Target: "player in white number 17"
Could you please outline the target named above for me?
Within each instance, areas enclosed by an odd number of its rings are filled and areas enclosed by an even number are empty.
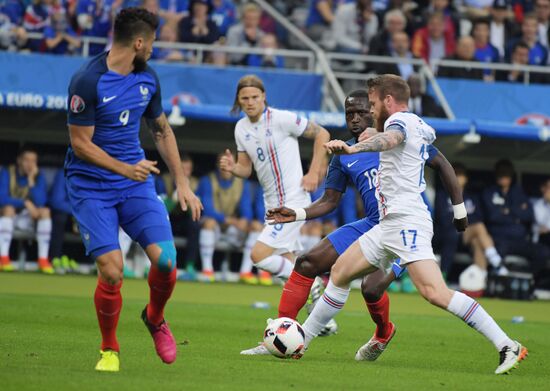
[[[350,154],[371,151],[381,151],[376,193],[379,205],[380,223],[357,240],[340,256],[332,268],[329,283],[323,295],[324,300],[319,301],[303,326],[306,336],[305,350],[324,325],[339,312],[349,296],[349,285],[354,279],[381,269],[387,269],[395,258],[401,258],[401,266],[407,266],[411,278],[422,296],[432,304],[453,313],[492,342],[500,353],[500,361],[495,374],[509,373],[527,354],[527,349],[518,342],[511,340],[482,307],[470,297],[447,288],[436,261],[431,244],[433,233],[433,222],[421,195],[425,187],[423,175],[426,147],[435,140],[435,131],[418,116],[408,111],[407,104],[410,94],[409,85],[401,78],[394,75],[382,75],[369,80],[367,84],[371,111],[380,133],[352,146],[340,140],[332,140],[324,145],[329,153]],[[455,206],[455,218],[466,217],[466,210],[463,203]]]

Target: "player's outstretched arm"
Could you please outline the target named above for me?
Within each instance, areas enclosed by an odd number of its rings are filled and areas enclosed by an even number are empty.
[[[304,209],[303,208],[295,209],[284,207],[269,209],[266,213],[266,221],[270,224],[294,222],[295,221],[308,220],[323,216],[331,212],[336,209],[342,196],[342,193],[333,189],[326,189],[322,196],[308,207]]]
[[[220,170],[228,172],[238,177],[246,179],[251,175],[252,171],[252,162],[248,154],[244,152],[239,151],[237,155],[237,161],[236,163],[232,153],[229,149],[226,149],[224,153],[220,158]]]
[[[328,162],[324,145],[326,143],[330,140],[330,133],[324,128],[311,121],[310,120],[302,136],[306,138],[313,139],[314,141],[313,155],[308,173],[302,178],[302,185],[305,190],[310,192],[316,190],[326,173]]]
[[[164,113],[154,119],[146,119],[158,151],[165,162],[176,185],[178,197],[181,206],[184,211],[189,207],[194,221],[199,221],[203,207],[200,200],[191,189],[189,183],[188,179],[184,174],[181,165],[180,157],[175,136],[171,127]]]
[[[458,183],[454,169],[443,154],[437,150],[437,153],[434,158],[428,160],[426,164],[431,168],[438,172],[443,184],[444,188],[449,195],[453,206],[454,216],[453,223],[458,232],[463,232],[468,226],[467,212],[464,205],[462,191]]]
[[[405,141],[405,134],[400,130],[389,128],[384,131],[384,132],[376,134],[367,139],[352,146],[347,145],[346,143],[340,140],[332,140],[324,144],[324,146],[329,153],[340,154],[351,154],[365,152],[378,152],[390,150],[396,147]]]
[[[157,162],[147,160],[143,160],[134,165],[130,165],[112,157],[106,152],[94,143],[92,139],[94,132],[94,126],[82,126],[69,124],[70,143],[75,154],[78,158],[133,180],[138,181],[145,181],[151,172],[158,174],[159,170],[155,167]]]

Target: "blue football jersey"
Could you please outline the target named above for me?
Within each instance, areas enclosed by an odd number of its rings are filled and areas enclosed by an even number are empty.
[[[330,163],[325,184],[325,189],[333,189],[339,192],[344,193],[349,182],[353,183],[359,192],[362,199],[366,218],[373,221],[379,221],[378,203],[375,194],[376,183],[378,174],[379,160],[379,152],[364,152],[362,153],[347,155],[334,155]],[[438,151],[434,146],[429,145],[427,162],[429,162],[437,155]],[[351,139],[345,142],[350,146],[356,143],[356,139]]]
[[[140,144],[139,135],[141,117],[158,118],[162,113],[160,84],[155,72],[148,66],[144,72],[131,73],[125,76],[109,70],[106,63],[107,53],[102,53],[83,65],[72,77],[69,88],[68,103],[68,125],[94,126],[93,143],[114,158],[129,164],[135,164],[146,157]],[[78,186],[80,181],[86,188],[94,187],[97,182],[97,188],[122,189],[127,188],[138,183],[116,173],[79,159],[69,145],[65,161],[66,176]]]

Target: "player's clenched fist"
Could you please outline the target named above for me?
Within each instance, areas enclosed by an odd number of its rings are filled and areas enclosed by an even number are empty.
[[[232,173],[234,168],[235,168],[235,161],[233,155],[229,149],[226,149],[223,155],[221,156],[220,161],[220,170]]]
[[[378,131],[374,128],[367,128],[359,135],[358,142],[362,142],[367,140],[369,138],[378,133]]]
[[[296,214],[294,210],[286,207],[279,207],[277,208],[269,209],[266,213],[265,219],[268,224],[287,223],[296,221]]]
[[[325,149],[326,149],[329,154],[350,154],[351,152],[351,148],[344,141],[340,140],[332,140],[324,144]]]
[[[129,171],[127,177],[133,180],[142,182],[146,180],[150,173],[160,174],[159,170],[156,166],[158,162],[156,161],[152,161],[144,159],[135,164],[130,166]]]

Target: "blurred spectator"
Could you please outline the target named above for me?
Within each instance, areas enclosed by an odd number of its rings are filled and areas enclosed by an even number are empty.
[[[55,178],[50,191],[48,204],[51,210],[52,226],[50,245],[49,256],[52,261],[53,266],[56,270],[73,271],[78,268],[76,262],[63,253],[63,249],[65,230],[68,221],[72,214],[67,192],[65,178],[63,169],[59,169],[56,174]]]
[[[369,54],[373,55],[388,56],[392,54],[392,49],[394,49],[392,45],[392,38],[396,32],[404,32],[407,25],[407,21],[403,12],[397,8],[393,10],[389,11],[384,15],[384,29],[376,34],[371,40],[369,44]]]
[[[548,49],[541,44],[538,40],[538,23],[536,15],[532,14],[527,14],[524,18],[521,28],[522,33],[520,37],[508,43],[506,50],[506,61],[511,62],[511,53],[515,44],[519,41],[525,42],[529,48],[529,64],[534,65],[546,65],[548,58]]]
[[[327,35],[330,31],[331,26],[335,16],[335,12],[338,6],[354,0],[308,0],[308,14],[305,23],[306,33],[311,39],[317,42],[322,42],[326,41]]]
[[[467,246],[471,251],[473,256],[474,264],[483,270],[487,270],[489,259],[492,264],[500,265],[502,260],[495,248],[493,240],[489,234],[484,223],[478,198],[475,194],[470,192],[467,186],[468,182],[468,175],[465,167],[459,163],[453,165],[459,185],[463,192],[463,196],[468,216],[468,220],[469,224],[467,229],[463,234],[457,233],[453,223],[453,210],[451,201],[447,193],[440,189],[437,190],[435,200],[435,208],[434,231],[437,237],[436,241],[439,245],[441,253],[441,270],[446,275],[448,274],[454,261],[457,249],[461,247],[461,243]]]
[[[250,66],[272,68],[284,68],[284,58],[280,56],[273,54],[274,50],[278,49],[278,45],[276,36],[272,34],[265,34],[261,39],[260,47],[264,50],[264,54],[252,54],[248,55],[247,65]]]
[[[490,28],[490,22],[485,19],[479,19],[474,22],[471,33],[475,43],[475,52],[474,56],[476,60],[482,62],[495,63],[499,62],[499,54],[498,49],[489,42]],[[484,71],[484,75],[490,76],[493,73],[489,70]]]
[[[409,63],[403,62],[396,63],[374,63],[372,67],[373,71],[378,74],[382,74],[386,73],[393,74],[400,76],[406,80],[414,73],[418,71],[418,67]],[[409,37],[404,31],[393,33],[392,40],[392,45],[391,57],[402,59],[413,59],[414,57],[410,49],[410,41]]]
[[[190,15],[180,20],[178,27],[179,31],[179,38],[180,42],[207,44],[211,44],[218,40],[220,36],[217,25],[211,20],[209,14],[210,6],[207,0],[192,0],[190,4]]]
[[[8,16],[11,23],[17,26],[22,26],[24,17],[26,4],[29,2],[24,2],[21,0],[2,0],[0,3],[0,13]]]
[[[50,17],[52,9],[53,0],[33,0],[31,4],[28,5],[25,11],[23,22],[23,26],[28,33],[42,33],[46,27],[50,25]],[[27,45],[28,48],[32,51],[44,51],[43,39],[29,39]]]
[[[505,49],[506,43],[510,41],[515,35],[517,29],[512,19],[513,15],[509,9],[509,5],[507,0],[495,0],[491,9],[490,36],[490,43],[497,48],[501,59],[503,59],[505,55]]]
[[[515,171],[512,163],[508,160],[499,160],[495,166],[496,185],[486,188],[482,195],[482,202],[486,225],[495,243],[495,247],[503,258],[509,254],[525,256],[530,261],[532,270],[536,273],[545,267],[545,263],[550,257],[549,253],[535,244],[530,244],[528,236],[528,229],[534,221],[534,216],[532,206],[520,186],[514,183]],[[505,274],[505,270],[502,265],[492,264],[494,268]]]
[[[159,16],[167,22],[165,23],[175,24],[179,23],[183,18],[189,15],[189,0],[159,0]]]
[[[459,15],[449,0],[430,0],[428,6],[424,8],[419,7],[417,11],[421,13],[416,19],[415,27],[422,27],[426,25],[430,15],[434,13],[439,12],[443,14],[445,27],[444,30],[455,39],[458,35],[460,25],[459,22]]]
[[[236,247],[241,247],[248,232],[250,222],[253,218],[252,203],[249,182],[237,177],[233,177],[231,173],[221,171],[218,167],[215,171],[201,178],[197,192],[200,196],[204,207],[202,223],[199,238],[200,252],[202,264],[202,272],[201,279],[208,281],[214,281],[213,257],[216,243],[221,232],[225,232],[225,237],[230,244]]]
[[[81,46],[81,41],[74,30],[68,25],[65,11],[61,12],[56,12],[51,15],[51,25],[46,27],[44,30],[44,35],[46,46],[48,51],[55,54],[75,54]]]
[[[38,248],[38,266],[41,271],[48,274],[54,273],[48,258],[52,223],[50,209],[46,207],[47,197],[47,192],[45,179],[38,167],[38,155],[33,149],[23,148],[18,154],[16,164],[3,169],[0,173],[0,268],[5,271],[15,270],[10,260],[9,251],[14,229],[25,231],[35,231]]]
[[[460,67],[452,66],[454,67],[441,65],[438,70],[438,77],[469,79],[481,80],[483,77],[483,70],[479,68],[473,68],[467,65],[464,65]],[[445,58],[445,59],[468,62],[476,62],[475,55],[475,43],[473,38],[469,36],[464,36],[458,39],[456,50],[456,54]]]
[[[445,112],[432,96],[424,92],[422,80],[418,74],[413,74],[407,80],[410,90],[409,109],[414,113],[420,116],[446,118]]]
[[[167,198],[164,202],[169,213],[174,235],[182,235],[186,238],[187,242],[183,252],[184,267],[185,271],[178,279],[193,281],[197,279],[195,268],[199,260],[199,239],[200,223],[192,220],[192,217],[189,211],[184,212],[181,208],[175,187],[171,177],[168,173],[163,178],[167,194],[172,196]],[[194,164],[190,155],[183,153],[181,157],[181,165],[183,170],[183,174],[188,178],[191,190],[197,194],[198,186],[198,179],[193,174]]]
[[[252,3],[246,3],[242,9],[241,22],[229,28],[227,35],[227,46],[234,47],[259,47],[261,39],[265,34],[259,27],[261,12],[258,6]],[[246,65],[247,61],[246,54],[235,53],[229,56],[229,63],[236,65]]]
[[[153,58],[155,59],[167,61],[183,61],[185,57],[185,52],[181,50],[177,49],[162,48],[158,47],[153,49]],[[162,42],[173,43],[178,43],[177,35],[177,31],[174,25],[170,23],[166,23],[161,27],[160,31],[160,35],[158,40]]]
[[[84,36],[108,38],[110,34],[115,12],[121,2],[120,0],[105,0],[101,1],[91,0],[79,0],[77,8],[77,19],[79,27],[82,31],[82,35]],[[105,50],[105,44],[98,44],[94,43],[89,45],[89,54],[94,55],[100,53]]]
[[[5,9],[0,7],[0,50],[15,50],[23,48],[27,42],[27,34],[24,28],[13,23],[7,13],[4,13]]]
[[[217,25],[220,35],[225,36],[229,28],[235,23],[236,19],[236,8],[232,0],[212,0],[212,8],[211,18],[215,23]]]
[[[356,0],[356,2],[342,5],[338,7],[332,26],[332,32],[333,46],[334,50],[346,53],[367,54],[369,50],[369,43],[377,32],[378,28],[378,19],[372,8],[372,0]]]
[[[547,179],[541,186],[541,193],[542,197],[534,201],[533,205],[535,221],[533,225],[533,238],[534,242],[540,243],[550,248],[550,179]]]
[[[421,28],[417,30],[413,37],[412,46],[412,51],[415,56],[422,58],[429,63],[447,56],[453,55],[455,50],[455,41],[451,31],[445,31],[445,16],[440,12],[435,12],[429,16],[426,27]]]
[[[544,46],[548,49],[550,46],[550,0],[536,0],[535,5],[535,10],[538,22],[538,41]]]
[[[507,71],[503,70],[497,71],[495,77],[497,81],[507,81],[511,82],[524,83],[526,74],[522,66],[528,65],[530,48],[526,43],[520,41],[515,43],[512,52],[511,64],[516,66],[513,70]],[[545,83],[548,81],[548,77],[544,74],[533,72],[529,72],[529,82],[534,83]]]

